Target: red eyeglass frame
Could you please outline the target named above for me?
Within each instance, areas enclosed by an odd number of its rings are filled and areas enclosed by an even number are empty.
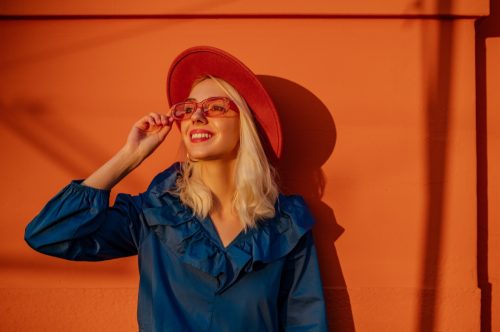
[[[231,99],[227,97],[211,97],[206,99],[199,102],[192,100],[183,101],[175,104],[170,108],[171,112],[171,116],[172,120],[178,122],[188,120],[201,108],[202,112],[205,117],[223,117],[231,110],[235,111],[235,112],[239,113],[239,109],[235,103]],[[224,101],[224,106],[226,109],[226,111],[217,116],[209,115],[209,110],[205,108],[206,103],[215,100],[220,100]],[[186,104],[187,103],[192,103],[195,107],[194,111],[184,114],[191,114],[187,118],[183,117],[184,118],[179,118],[175,116],[175,109],[177,106]]]

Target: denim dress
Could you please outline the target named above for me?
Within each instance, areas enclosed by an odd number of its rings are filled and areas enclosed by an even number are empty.
[[[137,255],[140,275],[137,316],[139,331],[327,331],[323,290],[311,228],[314,220],[303,198],[295,195],[287,196],[280,194],[276,202],[276,213],[274,217],[260,222],[257,227],[239,233],[231,243],[224,247],[210,218],[200,219],[172,193],[181,165],[176,163],[155,177],[146,192],[136,195],[118,194],[112,207],[108,206],[110,192],[81,185],[82,180],[74,180],[57,194],[26,227],[25,240],[33,249],[47,255],[78,261],[98,261]]]

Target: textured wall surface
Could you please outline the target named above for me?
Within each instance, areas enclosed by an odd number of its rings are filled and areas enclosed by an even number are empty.
[[[0,4],[0,14],[9,15],[194,15],[261,15],[270,14],[287,15],[291,14],[298,15],[310,14],[325,15],[421,15],[461,15],[465,16],[488,15],[488,0],[386,0],[382,1],[362,0],[339,0],[335,1],[323,0],[290,0],[285,3],[280,1],[271,1],[259,2],[248,0],[232,1],[228,0],[214,1],[201,0],[175,1],[149,0],[138,3],[132,0],[123,0],[119,2],[119,7],[116,2],[94,0],[80,1],[77,6],[74,2],[69,2],[62,0],[49,0],[42,2],[34,0],[3,0]]]
[[[0,7],[0,45],[0,131],[2,190],[0,229],[0,319],[5,330],[32,331],[55,331],[138,330],[135,319],[138,278],[136,257],[96,263],[62,261],[33,252],[23,241],[24,227],[53,195],[72,179],[84,178],[108,159],[123,145],[131,125],[146,112],[166,112],[165,77],[172,58],[187,47],[202,44],[217,46],[237,56],[262,79],[279,108],[284,128],[285,147],[281,171],[283,191],[303,194],[318,221],[315,232],[332,331],[479,331],[481,323],[481,292],[478,286],[478,242],[475,18],[489,13],[486,1],[417,1],[388,1],[376,6],[373,1],[312,2],[312,13],[304,1],[293,1],[286,9],[271,1],[269,7],[222,2],[216,6],[200,1],[164,4],[152,0],[140,8],[128,1],[118,10],[109,2],[88,1],[82,8],[55,0],[43,3],[3,1]],[[488,181],[498,181],[499,115],[499,68],[500,49],[498,37],[487,40],[488,104]],[[179,134],[174,130],[155,154],[119,184],[113,192],[140,193],[156,173],[168,166],[179,157]],[[489,210],[490,267],[498,263],[499,214],[494,203]],[[500,306],[497,293],[492,293],[490,317]],[[498,200],[498,188],[490,184],[487,195]],[[499,272],[491,268],[491,282],[498,284]],[[489,325],[499,327],[495,316]]]

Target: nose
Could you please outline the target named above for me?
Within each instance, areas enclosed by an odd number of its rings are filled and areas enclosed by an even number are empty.
[[[193,124],[198,122],[199,123],[206,124],[208,121],[204,114],[201,106],[199,107],[198,107],[192,115],[191,118]]]

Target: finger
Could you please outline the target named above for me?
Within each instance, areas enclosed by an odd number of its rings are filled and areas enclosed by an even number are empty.
[[[172,127],[170,126],[163,126],[158,133],[160,141],[161,143],[164,140],[170,131]]]
[[[161,124],[165,126],[169,125],[168,119],[166,115],[165,114],[161,114],[160,116]]]
[[[170,126],[175,122],[174,117],[170,114],[168,117],[168,122]]]
[[[147,120],[150,126],[149,128],[155,127],[156,125],[154,118],[151,116],[147,116]]]
[[[145,130],[149,129],[150,125],[148,121],[148,117],[146,116],[144,116],[134,124],[134,128],[135,127],[141,130]]]
[[[161,125],[161,119],[159,114],[154,112],[150,113],[151,114],[149,115],[153,118],[156,125]]]

